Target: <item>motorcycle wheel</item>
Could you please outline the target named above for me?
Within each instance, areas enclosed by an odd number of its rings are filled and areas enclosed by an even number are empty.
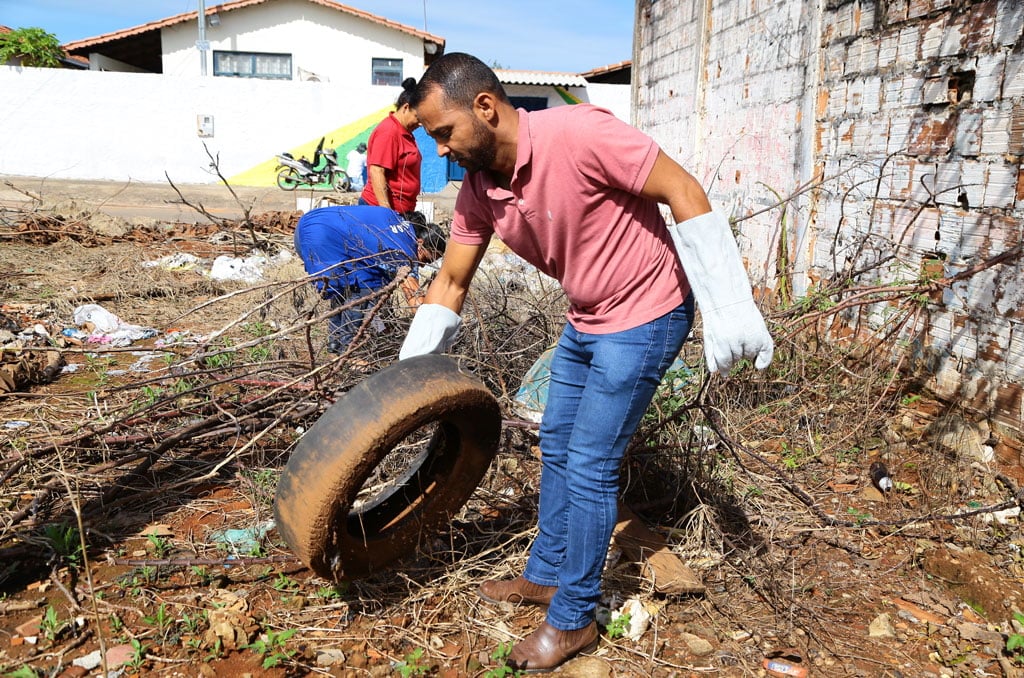
[[[276,489],[274,507],[277,530],[296,555],[319,576],[337,581],[366,577],[414,551],[417,544],[448,523],[477,487],[498,447],[501,424],[500,406],[484,384],[460,370],[453,359],[438,355],[424,355],[404,360],[379,371],[350,390],[323,414],[298,443],[283,472]]]
[[[277,178],[277,185],[282,189],[288,191],[295,190],[301,182],[301,179],[298,172],[293,168],[286,168],[278,173]]]
[[[341,192],[346,192],[350,190],[351,186],[351,180],[345,171],[339,171],[334,174],[334,182],[333,180],[334,189]]]

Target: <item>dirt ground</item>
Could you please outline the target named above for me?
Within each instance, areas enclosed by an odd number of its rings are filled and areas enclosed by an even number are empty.
[[[395,360],[406,316],[384,313],[384,330],[342,357],[325,352],[324,304],[310,294],[299,263],[286,255],[297,212],[253,209],[249,225],[231,215],[220,222],[130,221],[88,207],[70,211],[42,198],[0,207],[0,502],[0,675],[12,676],[162,675],[167,676],[506,676],[502,648],[531,631],[544,617],[537,608],[486,605],[474,593],[480,581],[521,571],[533,536],[539,469],[534,431],[510,406],[519,378],[552,338],[560,312],[514,303],[523,290],[496,276],[501,302],[477,307],[481,325],[467,324],[459,353],[498,395],[506,418],[500,449],[478,490],[450,524],[393,567],[364,579],[339,583],[317,577],[292,554],[272,524],[276,479],[303,432],[348,389]],[[564,676],[1019,676],[1024,665],[1024,545],[1020,519],[1024,480],[1018,441],[978,417],[931,398],[913,379],[835,356],[813,337],[786,337],[770,370],[756,374],[748,368],[724,381],[689,375],[695,386],[661,392],[631,448],[624,472],[623,498],[701,578],[707,591],[699,595],[660,594],[642,568],[613,547],[607,560],[600,647],[558,670]],[[250,257],[254,236],[266,255],[258,280],[216,280],[209,275],[215,257]],[[119,340],[75,321],[75,310],[94,303],[144,332]],[[884,492],[871,477],[872,462],[884,463],[894,484]],[[700,364],[697,341],[687,347],[688,364]],[[506,336],[482,331],[501,325],[511,328]]]

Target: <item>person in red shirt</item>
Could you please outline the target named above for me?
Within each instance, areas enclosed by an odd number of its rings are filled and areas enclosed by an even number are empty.
[[[368,180],[359,200],[360,204],[388,207],[401,214],[414,211],[420,190],[420,174],[422,157],[412,133],[419,125],[416,115],[408,103],[416,84],[415,78],[406,78],[402,84],[403,90],[396,102],[396,109],[373,130],[368,141],[368,151],[366,160]]]
[[[762,370],[772,361],[773,341],[752,296],[750,283],[726,216],[713,210],[702,186],[650,137],[598,107],[583,103],[532,112],[514,109],[492,69],[468,54],[449,53],[431,63],[410,102],[426,132],[437,142],[439,155],[455,160],[468,171],[456,201],[450,236],[441,266],[413,320],[399,356],[402,360],[448,350],[453,343],[470,283],[492,236],[497,236],[517,254],[560,282],[570,303],[567,322],[552,357],[548,398],[539,432],[542,460],[537,534],[522,576],[484,581],[477,592],[486,601],[548,605],[544,623],[510,649],[509,665],[527,672],[551,669],[599,644],[595,615],[606,552],[616,520],[620,465],[625,450],[669,365],[677,357],[694,317],[694,300],[702,313],[705,358],[710,371],[724,375],[745,358]],[[671,212],[671,222],[661,215],[662,204]]]

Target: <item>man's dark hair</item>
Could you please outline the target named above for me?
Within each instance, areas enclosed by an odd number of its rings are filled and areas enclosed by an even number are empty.
[[[409,102],[411,107],[415,109],[435,87],[440,89],[446,104],[463,108],[471,108],[478,93],[485,92],[495,95],[500,101],[509,102],[507,94],[492,69],[475,57],[465,53],[454,52],[445,54],[433,62],[421,78]]]
[[[415,78],[409,77],[402,81],[401,85],[403,90],[399,95],[396,101],[395,106],[396,110],[407,104],[411,105],[412,107],[411,100],[417,87],[417,83]]]
[[[445,233],[437,224],[431,223],[427,223],[423,225],[414,224],[415,233],[418,240],[422,240],[422,246],[427,250],[436,254],[435,259],[441,256],[445,251],[447,239]]]
[[[401,218],[405,221],[410,222],[416,226],[425,226],[427,223],[425,215],[421,212],[417,211],[407,211],[402,213],[401,214]]]

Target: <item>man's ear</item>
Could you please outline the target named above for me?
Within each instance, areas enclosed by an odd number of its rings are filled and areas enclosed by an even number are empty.
[[[493,94],[486,92],[481,92],[474,98],[473,105],[473,110],[477,117],[486,122],[495,123],[497,114],[496,104],[497,102]]]

